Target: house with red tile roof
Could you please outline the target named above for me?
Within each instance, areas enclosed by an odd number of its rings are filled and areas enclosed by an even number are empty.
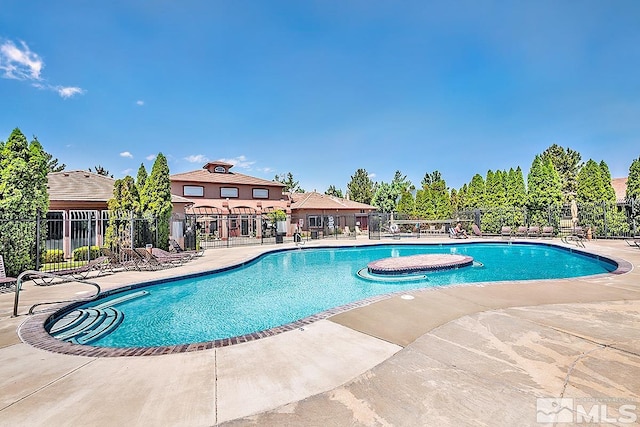
[[[115,179],[103,175],[81,170],[54,172],[48,174],[49,210],[46,214],[47,222],[47,249],[63,249],[68,258],[76,247],[91,245],[102,245],[109,218],[108,200],[112,198]],[[173,214],[184,216],[186,206],[191,205],[192,200],[172,194]]]
[[[265,218],[267,214],[275,210],[283,210],[287,216],[287,234],[291,235],[295,230],[307,230],[325,226],[327,221],[334,222],[335,227],[340,226],[338,218],[349,216],[356,218],[351,226],[358,222],[366,227],[366,218],[368,213],[376,210],[373,206],[312,192],[308,193],[283,193],[284,184],[238,173],[231,170],[234,165],[221,161],[213,161],[204,165],[202,169],[171,175],[171,193],[187,198],[194,203],[187,209],[187,213],[196,215],[201,226],[207,233],[224,239],[228,237],[261,237],[265,227],[256,218]]]

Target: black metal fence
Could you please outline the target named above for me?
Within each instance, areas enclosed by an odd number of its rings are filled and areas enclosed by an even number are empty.
[[[514,229],[521,226],[529,227],[534,226],[552,226],[557,237],[571,234],[577,226],[589,231],[593,238],[611,239],[626,238],[640,234],[640,200],[632,200],[614,203],[608,202],[567,204],[559,206],[542,206],[538,208],[521,207],[488,208],[456,211],[448,218],[429,219],[394,213],[373,213],[369,215],[369,237],[373,239],[448,235],[448,229],[459,222],[470,231],[471,224],[476,224],[485,234],[500,234],[502,226],[508,226]]]

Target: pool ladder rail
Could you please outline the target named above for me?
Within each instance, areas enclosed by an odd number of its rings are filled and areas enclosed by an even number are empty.
[[[100,295],[101,289],[97,283],[76,278],[70,275],[61,275],[53,273],[33,270],[27,270],[18,275],[15,288],[15,294],[13,312],[13,317],[17,317],[18,313],[19,295],[23,282],[31,276],[45,277],[53,279],[63,279],[65,283],[75,282],[90,285],[95,287],[97,291],[95,294],[88,297],[69,300],[55,301],[38,303],[31,306],[28,312],[29,315],[34,314],[34,308],[43,305],[69,303],[74,302],[91,301],[96,299]]]

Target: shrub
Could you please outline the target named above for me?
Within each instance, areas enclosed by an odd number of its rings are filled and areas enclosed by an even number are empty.
[[[64,262],[64,251],[60,249],[50,249],[45,251],[44,258],[44,263],[57,263]]]
[[[76,248],[73,252],[73,261],[85,261],[89,259],[87,255],[88,251],[87,246]],[[91,246],[91,259],[94,259],[100,256],[101,254],[100,248],[97,246]]]

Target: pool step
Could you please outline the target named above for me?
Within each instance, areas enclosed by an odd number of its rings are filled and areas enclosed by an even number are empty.
[[[149,291],[144,290],[140,290],[140,291],[128,293],[119,297],[109,300],[103,303],[97,305],[92,308],[100,309],[117,305],[128,301],[134,299],[144,296],[148,295]]]
[[[80,344],[88,344],[110,333],[118,327],[124,319],[124,314],[118,310],[112,307],[105,307],[103,308],[96,308],[78,309],[73,311],[57,321],[52,327],[50,332],[53,337],[68,342]]]

